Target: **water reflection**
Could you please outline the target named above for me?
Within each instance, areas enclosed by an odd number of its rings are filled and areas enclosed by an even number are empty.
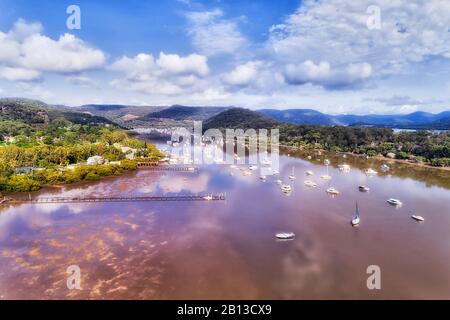
[[[228,193],[226,202],[179,203],[59,204],[37,206],[23,205],[0,209],[0,294],[2,298],[125,299],[233,298],[237,299],[370,298],[450,298],[449,252],[450,194],[446,171],[433,172],[393,163],[389,172],[370,177],[362,171],[368,168],[379,169],[380,162],[328,154],[314,157],[309,161],[298,158],[291,152],[291,156],[280,156],[280,173],[261,181],[257,171],[245,177],[241,170],[222,165],[205,165],[196,173],[158,172],[142,171],[98,182],[42,191],[31,195],[37,197],[59,194],[63,196],[182,193]],[[369,291],[366,286],[366,267],[372,264],[380,265],[382,272],[382,291]],[[72,264],[80,265],[82,277],[82,291],[69,291],[66,286],[66,268]],[[295,231],[295,241],[275,242],[274,235],[281,231]],[[357,229],[350,226],[356,200],[360,205],[361,223]],[[288,198],[281,191],[278,179],[293,186]],[[401,199],[405,205],[395,208],[385,201],[392,197]],[[325,191],[330,185],[341,191],[337,197],[329,197]],[[410,218],[412,213],[424,216],[426,222],[420,225]],[[330,159],[329,173],[331,180],[320,179],[328,171],[323,164],[325,158]],[[337,166],[345,162],[351,166],[350,172],[341,172]],[[308,187],[303,182],[308,179],[316,181],[317,188]],[[370,192],[363,193],[358,190],[359,185],[370,186]],[[290,182],[293,167],[297,179]],[[313,176],[306,176],[307,171],[315,172]]]

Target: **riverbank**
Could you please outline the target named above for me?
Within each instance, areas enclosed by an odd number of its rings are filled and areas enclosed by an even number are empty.
[[[441,170],[446,171],[450,171],[450,167],[448,165],[447,167],[433,166],[422,162],[418,162],[413,160],[401,159],[390,158],[382,155],[373,156],[369,157],[371,159],[375,159],[380,161],[401,163],[423,168]],[[280,144],[279,146],[295,150],[304,151],[308,151],[334,153],[343,155],[347,155],[361,158],[365,158],[368,156],[364,154],[359,154],[351,152],[346,152],[330,151],[323,149],[307,149],[299,147]]]

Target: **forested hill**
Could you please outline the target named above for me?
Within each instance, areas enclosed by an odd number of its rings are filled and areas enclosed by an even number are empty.
[[[68,121],[75,124],[104,124],[115,125],[115,123],[105,118],[84,113],[76,112],[67,107],[61,106],[54,106],[48,105],[40,101],[24,99],[7,98],[5,99],[0,99],[0,134],[8,134],[8,127],[13,131],[18,127],[24,127],[50,123],[57,119],[61,121]],[[10,133],[14,135],[15,132]]]
[[[228,109],[228,107],[195,107],[187,106],[175,105],[160,111],[150,113],[141,119],[143,120],[154,119],[160,119],[183,120],[205,120],[214,116]]]
[[[271,118],[257,112],[246,109],[240,108],[234,108],[223,112],[211,118],[204,122],[203,127],[204,130],[211,129],[222,129],[226,128],[235,129],[263,129],[261,128],[267,129],[278,126],[282,124],[282,122]]]

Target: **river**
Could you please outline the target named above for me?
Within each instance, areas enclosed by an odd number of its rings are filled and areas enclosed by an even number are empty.
[[[61,204],[34,205],[26,204],[0,208],[0,299],[392,299],[450,299],[450,171],[433,170],[400,163],[391,163],[389,172],[383,174],[379,168],[381,162],[355,157],[329,154],[306,160],[307,154],[281,150],[279,177],[268,176],[266,182],[261,181],[256,171],[250,176],[244,176],[240,170],[217,164],[200,166],[198,173],[138,171],[96,182],[44,189],[30,196],[35,197],[52,195],[75,196],[226,193],[226,201],[197,202]],[[69,265],[79,265],[81,273],[81,290],[69,290],[66,285],[68,275],[66,271]],[[381,269],[381,290],[369,290],[367,286],[367,268],[373,264]],[[287,181],[293,167],[297,176],[290,197],[283,194],[274,179]],[[274,235],[281,231],[295,232],[294,241],[276,241]],[[355,229],[350,224],[358,200],[362,223]],[[325,158],[330,159],[329,173],[332,177],[331,182],[320,178],[327,170],[323,163]],[[403,207],[393,207],[385,201],[391,197],[401,199]],[[331,197],[325,191],[330,185],[341,191],[337,197]],[[337,165],[346,162],[352,167],[349,173],[339,172]],[[371,166],[379,172],[378,176],[368,177],[363,171]],[[306,187],[303,183],[308,178],[319,184],[316,188]],[[411,218],[411,213],[425,217],[425,223],[418,223]],[[370,192],[362,193],[357,190],[360,183],[370,187]],[[315,173],[310,178],[304,175],[309,169]]]

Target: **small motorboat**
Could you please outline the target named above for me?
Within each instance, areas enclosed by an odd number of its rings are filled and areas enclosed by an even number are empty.
[[[322,174],[321,179],[327,180],[330,180],[332,177],[330,175],[326,174],[327,175],[323,175]]]
[[[293,181],[294,180],[296,180],[294,168],[292,168],[292,173],[288,178]]]
[[[275,183],[281,186],[283,182],[281,181],[283,180],[278,179],[274,181],[276,182]]]
[[[411,218],[418,222],[423,222],[425,221],[424,217],[416,215],[412,215]]]
[[[317,187],[317,184],[314,182],[310,180],[305,180],[304,183],[305,186],[312,187]]]
[[[390,170],[390,167],[388,165],[384,164],[383,163],[380,167],[382,171],[386,172]]]
[[[249,170],[254,171],[258,169],[259,168],[255,165],[251,165],[250,167],[249,165]]]
[[[351,225],[354,227],[358,226],[360,223],[360,216],[359,212],[358,203],[356,203],[356,210],[354,215],[351,221]]]
[[[279,171],[277,170],[273,170],[272,174],[273,172],[273,175],[279,175]]]
[[[326,192],[331,195],[339,195],[340,192],[336,189],[333,187],[331,187],[327,189]]]
[[[295,233],[291,232],[280,232],[282,233],[278,233],[274,236],[279,240],[293,240],[295,237]]]
[[[400,200],[392,198],[390,199],[388,199],[387,202],[392,205],[399,206],[401,206],[403,204]]]
[[[371,168],[368,169],[364,172],[368,175],[375,175],[379,173]]]
[[[289,185],[282,185],[281,188],[282,191],[286,193],[288,193],[292,191],[292,187]]]
[[[362,185],[358,187],[359,191],[364,192],[369,192],[370,190],[370,188],[363,185]]]
[[[264,175],[263,175],[261,176],[260,177],[260,181],[261,179],[264,183],[267,179],[268,178]]]
[[[347,164],[341,164],[343,165],[339,165],[338,167],[340,171],[345,172],[349,172],[350,170],[350,166]]]
[[[306,175],[310,176],[315,174],[311,171],[307,171],[306,174]]]

